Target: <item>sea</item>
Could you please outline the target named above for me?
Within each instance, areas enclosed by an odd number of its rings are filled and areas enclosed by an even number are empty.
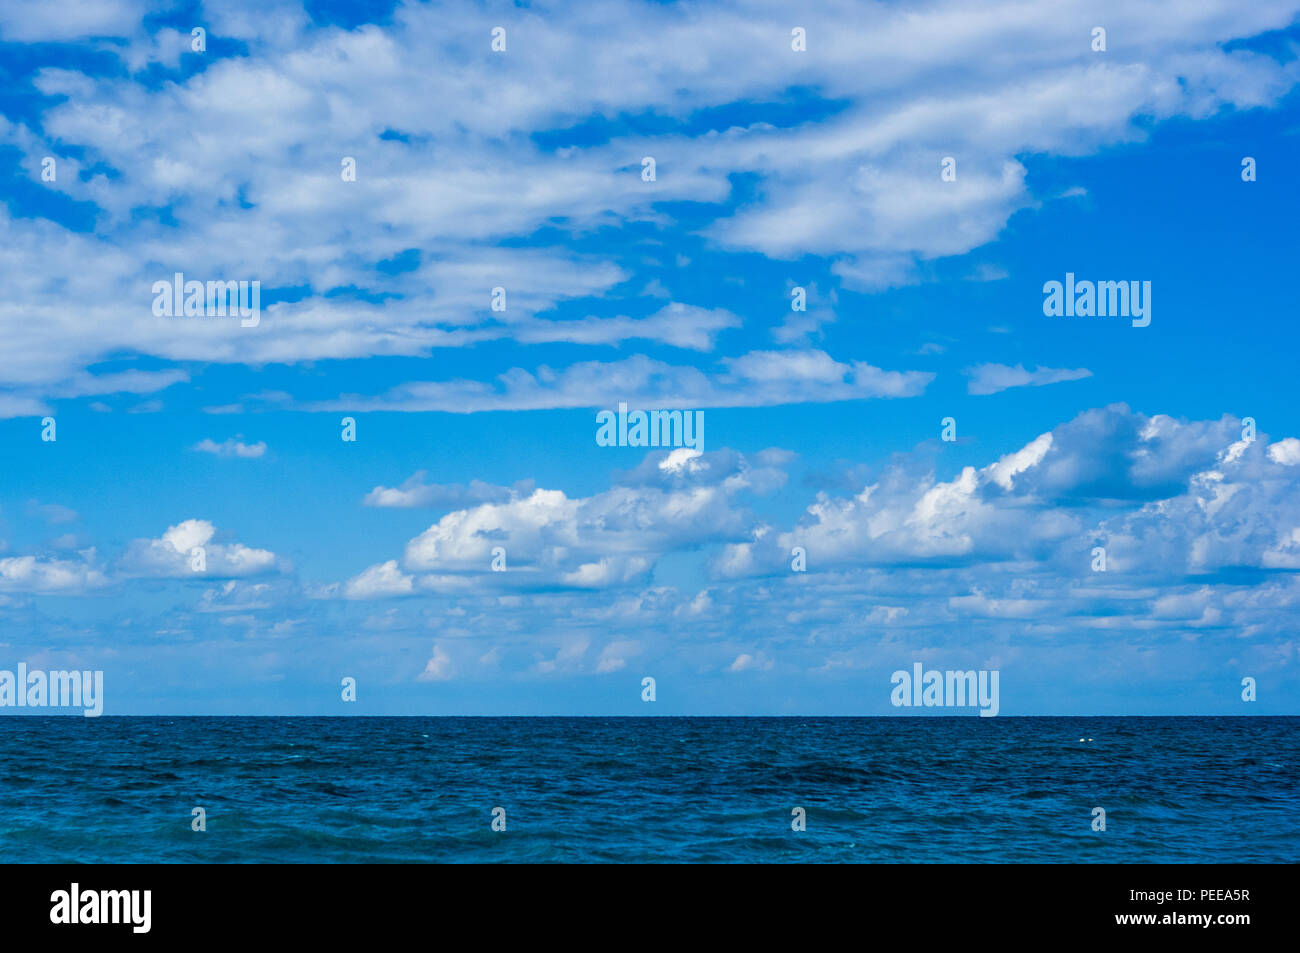
[[[1295,862],[1300,859],[1300,717],[137,717],[24,716],[0,718],[0,860],[9,863],[1144,863]]]

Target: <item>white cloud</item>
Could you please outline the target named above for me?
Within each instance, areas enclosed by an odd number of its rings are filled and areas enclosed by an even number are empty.
[[[650,567],[650,559],[642,556],[606,556],[595,562],[582,564],[576,570],[563,574],[561,578],[565,584],[581,588],[601,588],[613,584],[624,583],[643,576]]]
[[[671,303],[643,320],[620,317],[557,321],[540,320],[514,326],[513,338],[526,343],[538,343],[562,341],[583,344],[616,344],[622,341],[639,339],[662,342],[681,348],[702,351],[712,350],[717,334],[722,330],[739,327],[742,323],[738,317],[723,309],[708,309],[676,303]]]
[[[740,653],[728,667],[728,672],[740,672],[758,670],[769,670],[773,667],[773,663],[764,653],[760,652],[755,656],[748,653]]]
[[[951,481],[911,469],[905,461],[887,467],[877,480],[849,498],[819,494],[797,526],[784,532],[759,524],[748,541],[728,544],[714,560],[714,569],[725,578],[785,571],[793,546],[805,547],[810,564],[820,566],[912,564],[921,561],[940,566],[1024,562],[1056,566],[1087,565],[1092,546],[1104,542],[1111,571],[1158,573],[1180,565],[1186,572],[1203,573],[1229,567],[1290,568],[1297,543],[1290,527],[1300,526],[1300,485],[1288,467],[1256,445],[1232,445],[1239,421],[1184,422],[1162,415],[1147,417],[1117,406],[1086,412],[984,467],[966,466]],[[953,608],[971,609],[974,596],[950,602]],[[1002,600],[1002,611],[1016,602]]]
[[[97,36],[128,36],[136,32],[146,8],[143,4],[129,0],[79,0],[75,3],[58,5],[30,4],[0,5],[0,38],[11,43],[65,42]]]
[[[671,473],[678,473],[684,470],[694,470],[698,467],[703,466],[703,455],[701,451],[685,447],[673,449],[657,464],[660,470]]]
[[[425,483],[427,471],[419,470],[396,488],[377,486],[368,493],[362,503],[367,506],[386,508],[419,508],[445,506],[463,506],[489,502],[503,502],[511,498],[512,493],[528,493],[533,489],[532,481],[523,481],[512,488],[497,486],[473,479],[468,485],[453,484],[443,485]]]
[[[435,382],[410,382],[377,397],[354,396],[305,406],[311,410],[439,411],[461,413],[502,410],[615,406],[621,400],[637,406],[665,409],[752,406],[917,396],[936,375],[918,371],[886,371],[863,362],[841,363],[819,350],[753,352],[723,360],[726,370],[711,376],[692,366],[672,365],[640,355],[613,362],[580,362],[558,371],[544,366],[532,373],[517,367],[499,376],[496,385],[463,379]]]
[[[94,550],[84,552],[82,561],[39,558],[31,555],[0,558],[0,591],[14,593],[55,594],[76,594],[107,586],[108,580],[102,571],[93,565]]]
[[[1040,367],[1032,371],[1027,370],[1021,365],[1012,366],[990,363],[986,363],[966,369],[966,373],[971,378],[968,384],[968,393],[975,395],[988,395],[1012,388],[1026,386],[1042,386],[1054,383],[1084,379],[1092,376],[1092,371],[1085,369],[1059,369]]]
[[[729,313],[637,293],[619,317],[562,318],[560,304],[626,296],[630,274],[606,256],[573,252],[574,239],[631,223],[671,228],[674,199],[717,210],[698,230],[723,248],[778,257],[823,256],[843,282],[869,289],[921,280],[927,260],[968,252],[996,238],[1014,212],[1037,204],[1017,157],[1037,153],[1077,155],[1143,137],[1151,122],[1277,104],[1298,81],[1295,66],[1230,43],[1287,27],[1298,12],[1292,0],[1249,5],[1209,0],[1171,19],[1156,7],[1126,3],[1043,5],[1023,0],[999,0],[976,11],[954,0],[909,9],[881,7],[868,17],[846,2],[805,12],[811,51],[790,52],[788,10],[759,1],[698,9],[618,1],[572,16],[513,11],[510,55],[489,58],[462,38],[487,34],[498,15],[475,4],[399,5],[384,26],[317,27],[298,4],[230,3],[209,11],[211,36],[242,39],[248,55],[207,58],[204,70],[149,83],[131,70],[176,64],[184,32],[144,29],[138,3],[90,0],[58,13],[0,11],[0,36],[18,44],[109,35],[126,41],[98,44],[127,68],[92,77],[65,67],[42,68],[31,82],[48,105],[32,125],[2,120],[26,173],[37,178],[42,156],[60,154],[59,176],[47,187],[97,207],[94,233],[0,211],[0,327],[9,357],[0,368],[0,415],[41,414],[50,400],[107,387],[163,389],[174,368],[88,385],[86,368],[113,354],[142,354],[166,361],[252,364],[427,354],[486,340],[582,342],[596,347],[640,339],[708,352],[738,320]],[[774,102],[798,86],[843,107],[816,121],[632,133],[579,148],[546,146],[542,139],[598,115],[700,116],[735,102]],[[256,330],[221,320],[158,319],[151,313],[151,283],[177,270],[202,280],[256,278],[267,288],[308,287],[305,298],[268,305]],[[393,402],[452,409],[459,399],[481,407],[579,406],[594,389],[576,364],[554,386],[520,371],[500,391],[465,381],[413,386]],[[916,378],[850,364],[837,378],[760,388],[752,403],[850,399],[919,389]],[[585,369],[631,375],[651,394],[683,388],[698,407],[736,403],[746,388],[740,373],[718,382],[696,368],[614,363]],[[1087,30],[1098,21],[1122,38],[1103,58],[1090,51]],[[751,198],[734,211],[726,207],[738,173],[757,182]],[[817,323],[790,323],[777,339],[793,345],[816,333]],[[638,158],[649,153],[662,162],[657,182],[640,180]],[[490,311],[487,290],[500,284],[511,296],[507,312]],[[357,182],[343,183],[337,173],[344,154],[359,159]],[[937,159],[958,158],[957,181],[940,183]],[[376,268],[412,249],[421,250],[409,267]],[[539,234],[550,246],[492,247]],[[157,209],[167,209],[180,227],[159,227]],[[368,298],[325,297],[351,287]]]
[[[189,519],[172,526],[159,539],[135,539],[129,543],[120,560],[120,571],[123,576],[155,578],[245,577],[286,570],[288,565],[271,551],[251,548],[237,542],[215,542],[218,532],[212,523],[199,519]],[[202,548],[205,567],[202,571],[193,569],[195,548]]]
[[[534,487],[526,480],[508,489],[483,484],[452,488],[460,505],[407,543],[402,558],[371,567],[344,585],[343,594],[350,598],[369,598],[416,593],[485,591],[511,587],[597,589],[626,586],[643,580],[662,554],[746,535],[752,522],[738,502],[743,496],[767,494],[786,482],[781,468],[793,455],[772,447],[749,458],[730,449],[684,454],[679,450],[650,452],[635,469],[620,474],[616,486],[588,497],[571,498],[562,491]],[[433,505],[433,495],[422,470],[397,489],[377,487],[366,498],[371,505],[398,506]],[[491,572],[496,548],[506,551],[506,572]]]
[[[344,590],[345,597],[351,599],[362,599],[389,596],[408,595],[414,593],[414,581],[412,577],[401,572],[395,559],[370,567],[346,583]]]
[[[637,641],[622,640],[608,643],[602,650],[597,661],[596,671],[600,674],[605,674],[623,670],[627,667],[628,658],[640,654],[641,648]]]
[[[435,643],[432,653],[424,669],[417,678],[418,681],[445,681],[453,678],[454,670],[452,660],[448,653]]]
[[[1300,465],[1300,439],[1294,438],[1286,438],[1268,446],[1268,457],[1275,462],[1287,466],[1293,466]]]
[[[969,595],[949,597],[948,607],[960,615],[970,615],[994,618],[1003,618],[1024,619],[1053,614],[1057,607],[1050,600],[1010,599],[1001,599],[989,598],[982,593],[978,592]]]
[[[268,448],[265,442],[260,441],[255,444],[246,444],[236,438],[230,438],[218,444],[210,438],[205,438],[194,446],[193,450],[222,457],[259,458],[263,456]]]

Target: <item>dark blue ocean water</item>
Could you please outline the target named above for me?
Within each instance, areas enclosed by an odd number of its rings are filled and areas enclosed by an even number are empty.
[[[0,861],[9,862],[549,862],[556,861],[851,862],[1294,862],[1300,859],[1300,718],[193,718],[73,717],[0,717]],[[807,831],[791,831],[792,807],[806,808]],[[191,809],[207,810],[207,832],[191,831]],[[1106,809],[1107,831],[1091,830],[1093,807]],[[491,830],[492,809],[506,808],[506,832]]]

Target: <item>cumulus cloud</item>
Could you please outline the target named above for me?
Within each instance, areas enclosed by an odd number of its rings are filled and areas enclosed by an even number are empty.
[[[936,577],[976,567],[1040,567],[1068,575],[1089,564],[1093,547],[1106,546],[1112,572],[1134,583],[1161,572],[1211,573],[1234,567],[1281,571],[1300,567],[1300,477],[1267,440],[1241,442],[1239,420],[1193,421],[1135,413],[1122,404],[1083,413],[982,466],[966,466],[950,478],[940,478],[922,457],[902,456],[850,496],[819,492],[795,526],[782,530],[755,516],[748,504],[785,486],[790,453],[775,448],[748,456],[728,449],[701,453],[684,448],[650,452],[636,468],[616,475],[609,490],[574,498],[559,489],[495,489],[490,500],[453,509],[408,543],[402,556],[367,570],[344,587],[351,598],[444,592],[645,587],[656,564],[667,554],[707,550],[712,573],[722,580],[788,575],[792,549],[803,547],[810,569],[824,573],[859,568],[930,567]],[[1038,611],[1051,614],[1050,599],[970,589],[945,596],[948,612],[986,618],[1030,618]],[[871,625],[913,624],[906,605],[863,610]],[[695,616],[714,611],[716,595],[709,589],[674,611]],[[489,572],[496,548],[505,550],[508,572]]]
[[[189,519],[169,527],[158,539],[135,539],[128,544],[120,559],[119,572],[125,576],[154,578],[243,577],[287,570],[287,564],[272,551],[247,547],[239,542],[218,542],[217,528],[207,520]],[[203,569],[195,569],[195,550],[202,550]]]
[[[395,490],[378,486],[366,499],[374,506],[432,506],[436,495],[461,504],[407,543],[402,557],[371,567],[346,583],[342,594],[351,599],[512,586],[600,589],[644,582],[662,554],[744,536],[752,522],[742,500],[774,491],[787,481],[782,466],[792,455],[773,447],[750,457],[728,449],[703,453],[681,449],[650,452],[637,467],[616,476],[614,487],[587,497],[570,497],[562,490],[534,488],[529,480],[508,489],[481,484],[452,490],[423,483],[423,471]],[[504,550],[505,572],[491,572],[496,549]]]
[[[1300,465],[1300,439],[1294,438],[1286,438],[1268,446],[1268,456],[1274,462],[1288,466]]]
[[[1176,569],[1193,576],[1257,570],[1300,570],[1300,481],[1291,465],[1273,458],[1260,440],[1243,447],[1226,448],[1214,465],[1191,476],[1182,494],[1144,504],[1138,511],[1107,519],[1100,528],[1109,556],[1120,570],[1155,577]]]
[[[232,613],[268,609],[283,603],[287,595],[281,582],[252,582],[240,579],[229,579],[217,587],[204,590],[197,611],[207,613]]]
[[[389,561],[370,567],[346,583],[343,594],[349,599],[361,599],[387,596],[408,595],[414,592],[414,579],[399,570],[396,560]]]
[[[259,458],[263,456],[268,448],[265,442],[260,441],[255,444],[244,444],[240,438],[230,438],[220,443],[216,442],[209,438],[205,438],[194,446],[194,450],[222,457],[253,458]]]
[[[606,674],[620,677],[644,659],[659,673],[683,663],[698,671],[748,677],[775,670],[822,679],[853,677],[920,658],[951,659],[954,668],[1014,666],[1048,644],[1059,662],[1104,643],[1117,672],[1141,664],[1162,644],[1214,640],[1265,672],[1288,666],[1289,621],[1300,608],[1300,474],[1272,449],[1294,438],[1242,440],[1240,420],[1197,420],[1142,414],[1118,405],[1092,410],[952,474],[936,474],[926,450],[898,456],[851,492],[818,493],[799,520],[774,520],[793,500],[763,498],[782,487],[791,453],[774,448],[757,453],[656,451],[590,496],[552,488],[513,489],[504,499],[466,503],[436,520],[399,554],[363,569],[346,582],[314,591],[320,613],[355,613],[354,604],[382,600],[360,628],[423,640],[436,623],[440,641],[411,676],[429,681],[479,677],[495,666],[548,678]],[[206,587],[196,612],[266,638],[286,637],[261,619],[268,607],[284,604],[291,579],[231,579]],[[208,529],[169,529],[173,561]],[[4,592],[56,591],[55,582],[35,585],[30,561],[16,567],[30,579]],[[790,548],[806,547],[808,572],[790,572]],[[508,551],[509,571],[491,572],[491,550],[499,545]],[[491,648],[454,641],[491,631]],[[1094,571],[1093,549],[1106,548],[1107,571]],[[779,504],[763,517],[749,510],[768,502]]]
[[[417,678],[421,681],[444,681],[452,679],[454,672],[451,656],[436,643],[424,669]]]
[[[794,455],[779,448],[771,448],[749,455],[726,448],[703,452],[686,446],[669,450],[650,451],[636,468],[615,475],[615,482],[627,486],[651,486],[667,489],[689,487],[720,486],[729,493],[744,491],[760,494],[768,494],[783,487],[787,480],[786,468]]]
[[[877,480],[849,498],[820,493],[797,527],[784,532],[760,523],[749,541],[726,545],[713,565],[724,578],[781,571],[795,546],[805,547],[808,561],[822,566],[928,564],[954,566],[978,563],[1078,563],[1098,541],[1106,544],[1112,571],[1179,567],[1185,572],[1206,572],[1227,567],[1293,568],[1297,542],[1290,529],[1300,525],[1300,482],[1289,467],[1264,451],[1262,442],[1239,442],[1240,421],[1182,421],[1162,415],[1148,417],[1118,405],[1086,412],[984,467],[967,466],[947,481],[902,462],[888,467]],[[977,603],[972,598],[951,605],[967,611]]]
[[[108,577],[94,565],[94,550],[83,551],[81,560],[66,560],[54,558],[42,558],[30,555],[0,558],[0,592],[44,594],[76,594],[100,588],[108,584]]]
[[[620,640],[608,643],[602,650],[597,661],[596,672],[601,675],[620,671],[626,668],[629,657],[634,657],[640,654],[642,648],[638,642],[630,640]]]
[[[730,672],[741,672],[759,670],[770,670],[773,666],[772,662],[764,653],[760,652],[755,655],[748,653],[740,653],[726,669]]]

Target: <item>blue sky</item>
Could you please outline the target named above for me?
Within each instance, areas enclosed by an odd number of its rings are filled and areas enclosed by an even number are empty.
[[[1296,713],[1300,458],[1294,331],[1300,3],[1206,3],[1175,18],[1151,4],[827,4],[815,15],[780,4],[166,4],[108,0],[47,8],[0,4],[0,620],[0,665],[104,670],[108,713],[891,714],[889,674],[912,666],[1001,671],[1001,714]],[[620,404],[704,411],[704,454],[596,445],[594,413]],[[195,280],[260,280],[261,322],[155,316],[151,286],[178,271]],[[1152,319],[1044,316],[1043,284],[1077,278],[1152,282]],[[341,677],[358,679],[358,702],[340,701]],[[654,707],[640,701],[643,676],[658,680]],[[1258,680],[1258,702],[1240,700],[1245,676]],[[496,545],[507,550],[507,572],[489,571]],[[807,572],[791,571],[792,547],[807,550]],[[356,442],[340,439],[342,417],[357,420]],[[1107,572],[1092,571],[1094,547],[1107,548]],[[55,417],[58,439],[42,442],[42,418]],[[506,288],[506,311],[490,309],[492,288]],[[793,27],[806,29],[807,51],[791,50]],[[191,28],[205,29],[206,50],[191,52]],[[791,311],[793,288],[806,289],[807,311]]]

